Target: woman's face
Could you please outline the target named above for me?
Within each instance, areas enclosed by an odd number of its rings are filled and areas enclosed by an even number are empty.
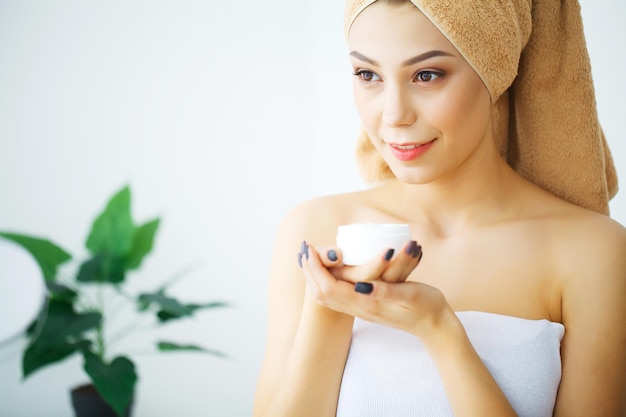
[[[353,23],[348,38],[350,58],[354,71],[354,97],[364,128],[378,151],[399,180],[417,184],[430,182],[480,165],[480,149],[491,135],[491,103],[489,93],[480,78],[453,46],[419,10],[408,2],[406,6],[390,6],[378,1],[364,10]]]

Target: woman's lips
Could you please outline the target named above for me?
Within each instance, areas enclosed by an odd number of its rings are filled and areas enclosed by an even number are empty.
[[[405,161],[409,161],[413,160],[417,158],[426,152],[432,145],[436,139],[435,139],[423,144],[395,144],[389,143],[388,145],[391,152],[398,160]]]

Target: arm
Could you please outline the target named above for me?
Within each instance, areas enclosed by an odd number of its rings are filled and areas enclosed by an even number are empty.
[[[437,367],[449,401],[456,417],[469,416],[497,416],[501,417],[517,415],[502,391],[476,352],[458,318],[454,316],[447,320],[442,320],[441,328],[438,335],[433,335],[425,345]],[[446,321],[450,321],[448,325],[442,323]]]
[[[626,417],[626,231],[613,223],[606,226],[601,225],[586,228],[593,231],[582,238],[583,244],[563,255],[572,268],[567,272],[563,287],[562,315],[566,330],[561,349],[563,370],[555,412],[556,417],[591,416]]]
[[[259,379],[254,416],[334,416],[344,367],[350,341],[353,316],[404,330],[422,339],[437,364],[449,399],[457,416],[482,416],[486,415],[515,416],[513,409],[475,351],[458,319],[439,290],[417,282],[403,282],[421,259],[406,248],[390,262],[379,259],[364,267],[327,268],[326,259],[310,246],[310,258],[303,261],[303,270],[296,265],[294,249],[300,247],[301,239],[313,230],[319,231],[323,225],[310,225],[309,231],[303,231],[298,224],[310,223],[311,218],[304,222],[301,214],[285,221],[280,231],[275,253],[270,288],[270,314],[267,353]],[[374,281],[374,291],[369,295],[355,293],[354,281]],[[334,237],[335,226],[330,234],[317,241],[328,241],[328,236]],[[385,277],[389,282],[375,279]]]
[[[296,258],[303,238],[313,241],[328,241],[324,231],[329,226],[314,223],[320,216],[328,220],[327,216],[312,215],[316,210],[308,205],[296,209],[285,218],[278,231],[270,273],[268,312],[268,329],[266,351],[258,381],[253,416],[310,416],[322,417],[335,415],[340,384],[351,336],[353,317],[330,310],[319,305],[308,294],[305,298],[306,283]],[[334,237],[334,227],[330,236]]]
[[[371,295],[356,295],[354,303],[357,307],[356,316],[410,332],[421,340],[437,367],[449,401],[456,417],[471,417],[496,416],[501,417],[516,416],[515,412],[502,391],[476,352],[458,318],[438,289],[415,282],[408,282],[399,284],[376,281]]]

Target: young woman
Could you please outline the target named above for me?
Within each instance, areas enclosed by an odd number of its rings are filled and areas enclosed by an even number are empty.
[[[523,152],[537,129],[523,129],[527,120],[557,115],[534,149],[537,155],[548,151],[561,130],[569,132],[571,120],[533,91],[545,92],[558,83],[559,74],[546,74],[550,83],[527,84],[535,77],[544,75],[546,61],[526,69],[537,48],[536,28],[547,27],[525,1],[494,5],[457,1],[347,1],[346,33],[354,76],[354,96],[364,131],[360,160],[380,182],[368,190],[310,200],[291,211],[280,226],[271,271],[267,352],[258,382],[254,416],[359,416],[626,416],[626,230],[600,211],[605,210],[610,190],[593,194],[578,190],[569,202],[558,196],[561,181],[566,192],[576,174],[556,162],[536,178],[556,179],[551,193],[524,178],[542,170],[531,166],[538,160]],[[363,266],[344,266],[340,249],[334,245],[337,227],[353,223],[408,223],[413,238],[399,251],[386,250]],[[582,138],[588,142],[598,141],[599,157],[607,157],[595,172],[582,170],[605,180],[605,166],[612,167],[601,134]],[[562,152],[564,160],[578,152],[586,162],[592,151],[577,145]],[[500,133],[517,139],[504,152]],[[503,114],[517,116],[502,130]],[[576,78],[574,91],[590,80]],[[565,14],[579,15],[576,3]],[[524,159],[531,159],[530,168],[520,168]],[[518,48],[515,56],[506,53],[509,46]]]

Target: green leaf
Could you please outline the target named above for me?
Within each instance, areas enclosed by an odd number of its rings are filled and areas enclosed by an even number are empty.
[[[80,314],[75,312],[71,303],[65,300],[50,299],[42,311],[39,318],[30,335],[31,341],[23,356],[22,365],[24,379],[35,371],[43,367],[59,361],[85,346],[84,333],[95,328],[100,325],[102,318],[100,313],[93,312]]]
[[[35,335],[40,343],[54,345],[67,339],[73,337],[77,337],[87,331],[95,328],[100,325],[102,318],[101,314],[96,312],[80,313],[75,312],[72,303],[62,300],[51,299],[47,304],[46,309],[42,311],[41,318],[44,322],[41,332],[37,335]]]
[[[224,353],[217,351],[200,347],[196,345],[181,345],[171,342],[164,341],[160,341],[157,345],[159,351],[164,352],[185,351],[200,352],[210,354],[216,356],[223,357],[227,357]]]
[[[80,268],[76,279],[80,282],[107,283],[117,284],[123,282],[125,279],[126,268],[125,267],[125,262],[123,258],[104,255],[96,255],[96,256],[84,262]]]
[[[159,219],[155,219],[140,226],[137,230],[134,237],[131,251],[127,259],[126,266],[127,269],[136,269],[140,266],[143,259],[152,249],[155,236],[159,226],[160,221]]]
[[[122,356],[115,358],[109,365],[92,353],[87,350],[84,354],[84,368],[86,372],[90,377],[96,389],[100,394],[105,402],[110,405],[119,417],[124,416],[132,400],[136,383],[138,379],[133,362],[127,358]]]
[[[208,309],[222,307],[226,307],[228,304],[221,302],[214,302],[202,304],[183,304],[174,298],[168,296],[161,292],[149,293],[141,294],[138,299],[140,309],[145,309],[147,305],[156,304],[159,309],[157,316],[161,322],[192,316],[195,311],[202,309]]]
[[[92,254],[108,254],[113,256],[124,257],[130,253],[133,243],[136,228],[132,220],[130,208],[131,194],[128,186],[122,189],[110,199],[104,211],[95,220],[86,243],[86,246]]]
[[[89,348],[91,343],[87,340],[82,340],[75,342],[60,343],[56,345],[48,345],[35,342],[34,344],[28,346],[24,353],[22,360],[22,369],[23,377],[26,378],[39,369],[51,364],[59,362],[78,351],[81,351]]]
[[[162,310],[157,313],[157,316],[161,322],[164,322],[175,319],[192,316],[196,311],[203,309],[209,309],[223,307],[227,307],[228,304],[221,302],[210,302],[212,303],[200,304],[190,304],[182,305],[183,309],[182,313],[178,312],[174,312],[170,310]]]
[[[70,288],[65,285],[59,284],[55,282],[47,282],[46,286],[53,299],[65,301],[72,302],[76,299],[77,295],[78,295],[76,291]]]
[[[141,295],[137,298],[136,303],[137,301],[137,307],[138,311],[143,312],[149,309],[151,302],[143,297],[143,295]]]
[[[51,281],[55,280],[58,266],[71,259],[71,256],[64,250],[48,240],[12,233],[0,232],[0,236],[12,241],[21,246],[33,256],[38,264],[46,281]]]
[[[176,315],[183,315],[187,313],[184,306],[175,299],[167,296],[161,292],[155,293],[146,293],[142,294],[138,297],[138,301],[143,307],[155,304],[161,309],[172,313]]]

